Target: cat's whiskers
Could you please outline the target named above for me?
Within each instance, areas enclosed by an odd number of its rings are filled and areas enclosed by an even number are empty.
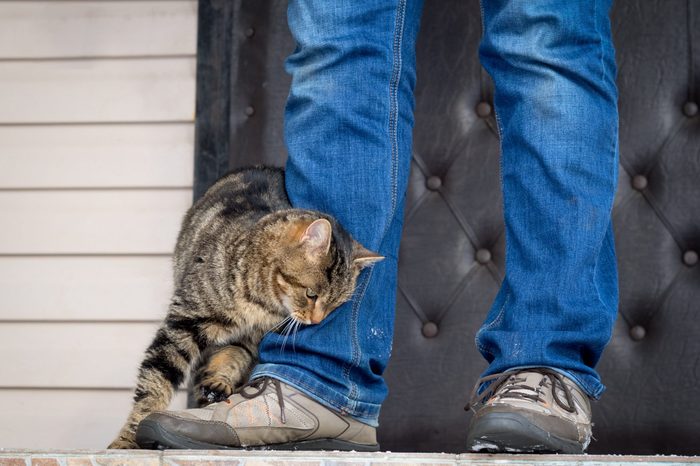
[[[269,333],[273,332],[285,325],[288,325],[292,319],[291,315],[285,318],[269,330],[266,332]]]
[[[284,351],[286,347],[287,342],[290,336],[292,340],[292,351],[296,353],[295,343],[296,335],[301,325],[305,323],[304,321],[297,316],[291,314],[290,319],[291,319],[287,324],[282,332],[282,334],[284,337],[280,348],[280,352]]]
[[[293,352],[296,352],[295,345],[295,341],[296,335],[301,324],[301,321],[297,320],[296,320],[293,326],[292,341],[292,348]]]
[[[292,318],[289,323],[285,327],[283,331],[282,330],[282,335],[284,336],[282,344],[279,352],[283,352],[286,346],[286,343],[289,336],[293,328],[298,320],[293,318]]]

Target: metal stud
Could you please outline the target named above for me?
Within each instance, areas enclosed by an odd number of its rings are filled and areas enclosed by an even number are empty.
[[[639,325],[634,325],[629,331],[629,333],[632,340],[636,341],[640,341],[644,339],[646,335],[646,330],[643,326]]]
[[[693,250],[687,250],[683,255],[683,263],[689,267],[695,266],[698,262],[699,258],[697,252]]]
[[[430,321],[425,323],[422,327],[422,333],[425,338],[434,338],[439,333],[439,329],[436,323]]]
[[[476,261],[483,265],[487,264],[491,259],[491,254],[489,250],[484,248],[480,248],[482,249],[477,250],[475,255]]]
[[[488,102],[484,101],[482,101],[477,105],[476,110],[477,115],[481,118],[485,118],[492,114],[492,107]]]
[[[442,180],[437,176],[431,176],[427,178],[426,183],[427,188],[433,191],[435,191],[439,189],[442,185]]]
[[[640,175],[635,175],[632,179],[632,187],[637,190],[641,191],[647,188],[648,182],[646,176],[639,174]]]
[[[693,117],[697,115],[699,110],[697,102],[689,101],[683,105],[683,112],[688,118]]]

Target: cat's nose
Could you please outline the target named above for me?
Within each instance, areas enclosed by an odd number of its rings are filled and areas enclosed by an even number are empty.
[[[312,311],[311,315],[311,319],[310,319],[312,323],[316,324],[320,323],[323,319],[324,315],[324,312],[320,309],[317,308]]]

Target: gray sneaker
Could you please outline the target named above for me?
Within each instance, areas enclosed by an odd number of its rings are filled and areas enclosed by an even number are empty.
[[[136,441],[142,448],[155,449],[246,449],[379,451],[375,428],[347,416],[343,416],[313,400],[298,390],[278,380],[270,378],[259,378],[248,383],[224,401],[201,408],[178,411],[153,413],[141,422],[136,433]]]
[[[588,398],[574,381],[548,368],[536,368],[504,372],[480,379],[475,386],[470,403],[465,409],[473,409],[474,415],[468,432],[467,447],[470,451],[541,453],[560,453],[579,454],[584,452],[589,445],[592,435],[591,410]],[[477,394],[478,389],[484,382],[492,382],[481,394]]]

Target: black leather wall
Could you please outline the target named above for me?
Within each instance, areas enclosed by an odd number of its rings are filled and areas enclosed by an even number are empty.
[[[614,337],[598,367],[609,390],[594,407],[595,437],[590,453],[700,454],[700,217],[700,42],[700,0],[617,0],[612,17],[619,64],[621,163],[614,218],[619,260],[621,302]],[[469,419],[462,409],[473,383],[485,366],[472,340],[494,297],[504,270],[504,244],[499,176],[499,148],[491,102],[493,85],[478,64],[477,47],[481,33],[478,0],[426,0],[418,46],[418,79],[414,154],[400,262],[399,292],[394,353],[386,375],[391,391],[381,414],[380,441],[384,450],[461,452]],[[196,196],[230,167],[260,163],[283,165],[286,156],[282,131],[283,108],[290,82],[282,63],[294,47],[286,25],[286,1],[201,0],[200,5],[196,163]]]

